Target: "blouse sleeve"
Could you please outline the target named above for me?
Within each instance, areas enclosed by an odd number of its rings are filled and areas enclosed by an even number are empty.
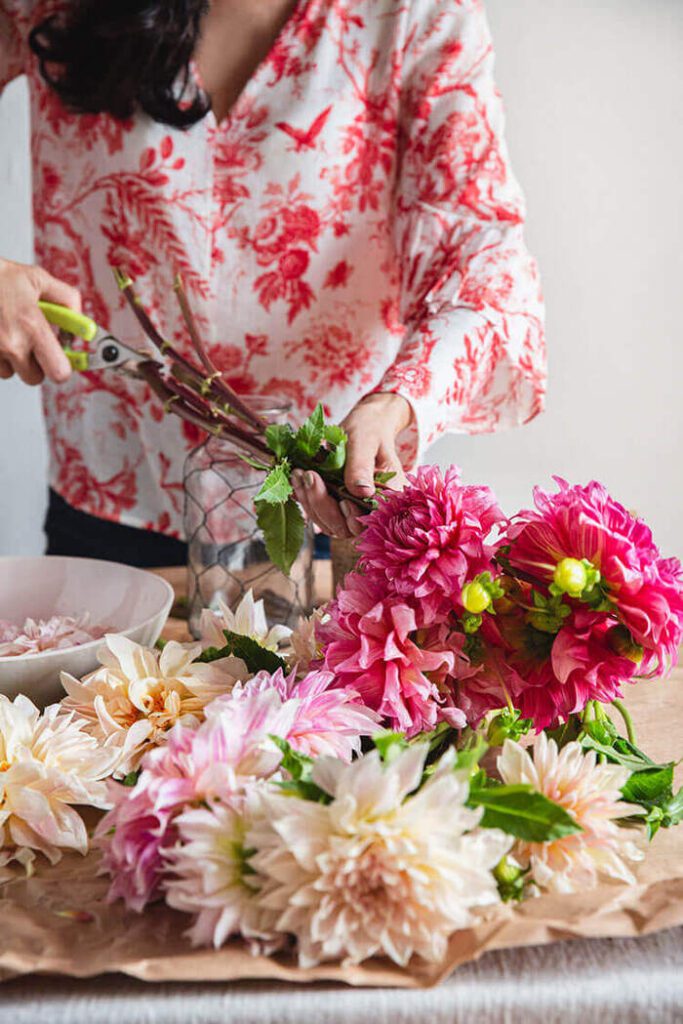
[[[493,78],[493,50],[485,14],[479,0],[412,0],[405,41],[400,130],[400,161],[395,223],[401,267],[402,323],[407,327],[400,350],[377,390],[401,393],[413,406],[415,422],[411,437],[402,437],[401,454],[406,462],[444,432],[484,433],[526,422],[542,411],[545,386],[545,358],[543,305],[536,265],[525,246],[523,234],[524,200],[511,170],[503,136],[502,103]]]
[[[0,93],[8,83],[26,71],[28,53],[29,9],[30,4],[21,0],[0,0]]]

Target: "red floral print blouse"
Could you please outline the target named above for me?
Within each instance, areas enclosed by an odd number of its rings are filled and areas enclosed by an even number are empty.
[[[444,432],[489,432],[530,420],[542,409],[545,377],[542,301],[536,267],[523,242],[523,198],[511,170],[503,138],[503,115],[492,72],[493,53],[485,15],[479,0],[302,0],[226,119],[218,124],[212,113],[187,131],[173,130],[142,115],[122,124],[108,116],[70,114],[41,79],[27,43],[28,30],[55,5],[26,0],[0,0],[0,87],[25,72],[30,82],[36,260],[54,275],[82,289],[86,312],[123,339],[140,343],[139,331],[115,286],[110,266],[125,267],[166,336],[186,347],[171,287],[175,272],[181,272],[213,359],[235,388],[289,398],[294,420],[302,419],[321,398],[331,419],[341,420],[362,397],[375,389],[402,393],[414,408],[415,424],[401,439],[401,453],[408,463]],[[164,414],[146,386],[110,371],[74,375],[66,385],[43,387],[51,456],[51,484],[71,505],[100,517],[181,536],[183,459],[199,438],[175,418]]]

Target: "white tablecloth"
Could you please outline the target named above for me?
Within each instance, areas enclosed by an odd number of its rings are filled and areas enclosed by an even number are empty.
[[[87,981],[41,977],[19,979],[0,985],[0,1024],[282,1024],[491,1024],[675,1024],[683,1022],[683,927],[636,939],[576,941],[490,953],[477,962],[463,966],[441,987],[428,990],[355,989],[333,985],[298,986],[270,983],[196,984],[149,984],[114,975]]]

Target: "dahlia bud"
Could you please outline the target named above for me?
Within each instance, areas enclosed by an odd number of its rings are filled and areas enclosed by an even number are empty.
[[[491,604],[491,597],[489,593],[482,583],[475,580],[465,585],[462,589],[461,596],[462,604],[467,611],[474,615],[479,615],[488,609]]]
[[[583,562],[574,558],[566,557],[557,563],[553,576],[553,581],[558,590],[574,598],[579,598],[586,587],[588,582],[588,574],[587,569]]]

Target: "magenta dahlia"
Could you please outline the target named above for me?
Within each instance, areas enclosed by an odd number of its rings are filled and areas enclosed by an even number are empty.
[[[648,526],[613,499],[602,485],[594,481],[585,486],[572,486],[556,476],[559,492],[552,494],[538,487],[534,491],[535,510],[525,510],[515,516],[502,543],[511,546],[508,555],[510,565],[544,583],[565,591],[569,597],[585,601],[592,607],[614,614],[628,629],[635,644],[642,646],[645,656],[641,670],[662,671],[674,662],[683,636],[683,577],[679,560],[662,558]]]
[[[491,549],[485,542],[493,527],[504,522],[505,518],[490,488],[461,485],[458,467],[450,467],[444,473],[436,466],[418,468],[402,491],[389,491],[384,494],[378,508],[367,517],[365,530],[358,541],[362,564],[370,572],[379,574],[392,592],[424,601],[429,598],[429,604],[424,606],[425,614],[445,599],[448,607],[459,606],[462,585],[479,574],[491,569]]]
[[[442,626],[424,625],[419,610],[407,604],[399,595],[387,595],[385,584],[376,577],[352,573],[347,578],[335,601],[329,607],[329,619],[318,627],[317,633],[323,646],[324,667],[335,675],[337,686],[353,690],[365,705],[378,713],[388,727],[404,732],[408,737],[433,728],[442,717],[457,727],[465,724],[464,715],[448,705],[442,694],[459,661],[465,660],[460,647],[463,638]]]

